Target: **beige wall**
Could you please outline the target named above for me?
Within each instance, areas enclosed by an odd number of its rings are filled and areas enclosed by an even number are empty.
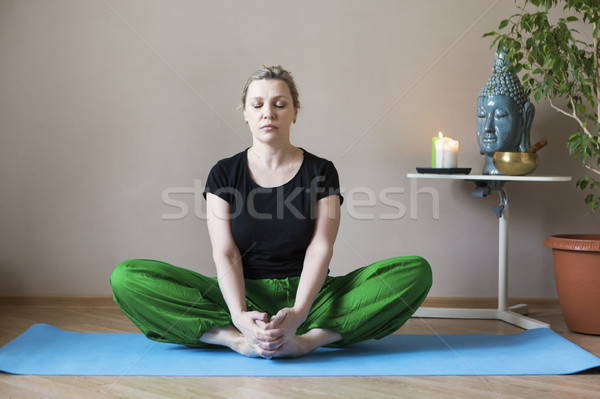
[[[250,145],[250,135],[237,108],[240,91],[247,75],[263,63],[281,63],[293,72],[300,88],[303,108],[292,133],[295,144],[333,161],[339,170],[347,201],[331,270],[339,275],[363,264],[399,254],[420,254],[429,260],[434,270],[433,296],[495,296],[497,276],[497,221],[490,207],[498,202],[496,194],[483,200],[470,197],[471,183],[420,181],[418,187],[439,193],[439,219],[435,219],[434,198],[429,194],[417,194],[405,174],[429,163],[430,138],[440,130],[460,141],[460,165],[479,171],[483,164],[475,138],[475,105],[477,94],[489,76],[494,55],[481,35],[513,12],[513,1],[472,0],[382,1],[155,1],[1,0],[0,5],[0,227],[0,293],[109,293],[108,277],[114,265],[125,258],[155,258],[214,275],[205,222],[195,215],[205,207],[200,193],[211,164]],[[511,203],[510,248],[510,296],[555,297],[550,250],[541,246],[545,237],[553,233],[598,231],[598,219],[584,216],[587,211],[573,183],[509,184],[508,189]],[[578,175],[583,169],[565,153],[564,140],[574,125],[542,104],[538,106],[531,139],[549,138],[550,146],[542,151],[538,174]],[[385,197],[396,202],[396,208],[378,200],[375,207],[356,207],[366,196],[350,195],[360,189],[378,195],[391,187],[398,191]],[[165,221],[179,210],[163,202],[163,193],[190,206],[187,217]],[[393,221],[384,218],[403,207],[406,215]]]

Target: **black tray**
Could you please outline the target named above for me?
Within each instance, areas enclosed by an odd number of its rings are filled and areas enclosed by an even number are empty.
[[[417,172],[425,174],[425,173],[430,174],[469,174],[471,170],[471,168],[441,168],[421,167],[417,167]]]

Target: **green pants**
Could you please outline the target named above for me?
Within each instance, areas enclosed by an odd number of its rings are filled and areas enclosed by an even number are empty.
[[[316,298],[305,322],[298,328],[297,333],[302,334],[314,328],[331,329],[344,337],[330,346],[338,347],[375,338],[382,338],[394,332],[403,325],[423,302],[432,284],[432,276],[430,266],[422,257],[411,256],[386,259],[356,270],[344,276],[328,277]],[[128,260],[119,264],[112,273],[110,279],[115,301],[121,309],[147,337],[153,340],[199,347],[207,347],[198,339],[206,332],[213,328],[232,324],[231,317],[218,285],[217,279],[203,276],[195,272],[152,260]],[[300,277],[281,279],[245,279],[247,310],[267,313],[270,317],[283,308],[293,306]]]

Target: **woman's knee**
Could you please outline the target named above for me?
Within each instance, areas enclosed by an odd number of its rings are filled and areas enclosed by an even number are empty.
[[[414,260],[417,266],[415,267],[417,276],[416,279],[429,289],[432,285],[432,270],[430,265],[428,261],[422,257],[418,256],[414,256]]]
[[[134,259],[126,260],[117,265],[111,274],[109,279],[111,287],[114,293],[126,291],[132,291],[135,287],[139,285],[139,279],[148,275],[149,268],[146,260]]]
[[[110,276],[109,281],[113,292],[119,291],[127,284],[128,276],[128,269],[135,266],[133,260],[127,260],[120,263],[115,267]]]
[[[420,256],[402,256],[400,257],[392,258],[390,259],[392,266],[390,269],[391,274],[388,278],[392,279],[396,278],[401,286],[410,286],[417,290],[427,293],[432,285],[432,270],[428,261]]]

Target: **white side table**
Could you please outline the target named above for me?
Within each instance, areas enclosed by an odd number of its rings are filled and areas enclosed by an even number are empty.
[[[472,193],[473,197],[485,197],[493,191],[498,191],[500,198],[500,205],[491,208],[496,212],[499,221],[498,262],[499,275],[498,280],[498,309],[437,308],[420,307],[413,317],[434,318],[482,319],[500,320],[515,325],[524,329],[543,328],[548,328],[549,324],[524,316],[528,312],[527,305],[517,305],[513,307],[507,308],[508,286],[508,200],[504,183],[511,182],[563,182],[572,180],[571,176],[518,176],[496,175],[470,175],[458,174],[454,175],[434,174],[408,173],[407,178],[446,180],[460,180],[473,182],[476,186]]]

